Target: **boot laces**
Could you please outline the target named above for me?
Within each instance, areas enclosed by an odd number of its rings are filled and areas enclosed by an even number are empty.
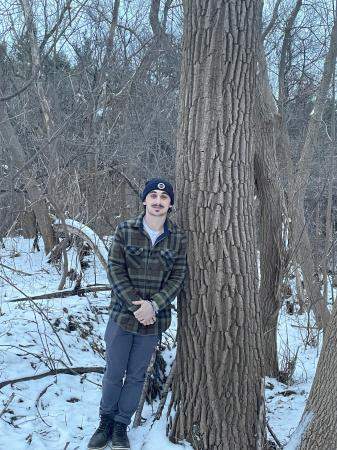
[[[110,422],[108,418],[102,417],[101,418],[97,431],[98,432],[104,431],[110,424],[109,422]]]
[[[116,434],[120,436],[124,436],[126,433],[127,425],[123,423],[117,422],[115,422],[115,430]]]

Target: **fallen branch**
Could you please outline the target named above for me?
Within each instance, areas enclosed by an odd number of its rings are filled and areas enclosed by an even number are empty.
[[[28,273],[20,270],[6,265],[2,263],[0,263],[0,266],[17,273],[27,276],[32,276],[35,274]]]
[[[170,372],[164,386],[160,401],[154,420],[159,420],[161,417],[167,397],[170,388],[176,371],[176,361],[175,359],[171,367]]]
[[[81,296],[86,293],[93,292],[110,291],[112,287],[105,285],[100,286],[95,286],[76,289],[57,291],[50,293],[33,296],[26,297],[8,300],[7,303],[14,302],[18,302],[32,300],[46,299],[57,298],[63,298],[72,296],[76,295]]]
[[[295,328],[306,329],[311,329],[318,330],[319,332],[319,328],[316,326],[300,325],[291,324],[291,327]]]
[[[77,375],[81,375],[87,373],[99,373],[103,374],[105,368],[100,366],[94,367],[87,367],[65,368],[55,369],[50,371],[35,375],[28,376],[20,378],[13,379],[0,382],[0,389],[6,386],[21,382],[40,379],[45,377],[50,376],[61,374]]]

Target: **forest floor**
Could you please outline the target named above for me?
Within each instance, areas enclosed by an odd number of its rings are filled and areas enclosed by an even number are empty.
[[[47,372],[54,368],[104,366],[104,332],[108,317],[109,292],[43,300],[16,302],[7,302],[11,299],[57,291],[61,276],[61,269],[48,263],[43,251],[31,252],[32,242],[26,238],[4,239],[4,247],[0,251],[0,382]],[[31,449],[68,450],[84,450],[90,437],[97,426],[102,374],[88,373],[84,375],[58,374],[7,385],[0,390],[0,449],[15,450]],[[313,320],[306,315],[290,315],[282,308],[279,323],[279,351],[281,368],[287,372],[289,364],[297,354],[294,374],[288,383],[282,383],[270,378],[266,379],[266,401],[268,422],[272,430],[283,445],[288,442],[301,417],[314,375],[319,353],[321,337],[313,326]],[[161,419],[155,422],[153,418],[158,406],[158,400],[151,405],[145,404],[142,415],[145,420],[141,427],[130,429],[129,434],[132,450],[171,450],[180,448],[191,449],[190,444],[173,445],[166,436],[166,411],[169,398]],[[95,257],[86,256],[89,266],[84,272],[82,286],[89,284],[107,284],[106,274]],[[171,344],[176,331],[176,319],[174,315],[168,335],[162,340],[166,348],[163,352],[167,375],[174,359],[175,351]],[[69,254],[70,266],[76,269],[79,265],[75,251],[71,250]],[[74,288],[69,284],[65,287]]]

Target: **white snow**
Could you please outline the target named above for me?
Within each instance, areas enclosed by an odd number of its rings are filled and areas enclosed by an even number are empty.
[[[106,261],[108,258],[108,251],[103,242],[97,234],[89,227],[80,222],[77,221],[73,219],[66,219],[65,222],[66,224],[75,228],[79,230],[87,236],[90,241],[94,243],[97,247],[100,252],[105,259]],[[54,223],[56,224],[60,224],[63,223],[59,220],[55,220]]]
[[[61,274],[60,270],[48,264],[43,252],[33,253],[29,252],[33,241],[18,238],[4,240],[5,248],[0,250],[0,263],[34,274],[34,276],[25,276],[0,267],[0,381],[47,372],[51,367],[51,359],[56,360],[58,369],[70,365],[65,354],[49,324],[44,325],[34,304],[43,308],[51,323],[60,320],[57,329],[73,367],[82,366],[104,366],[103,352],[105,327],[108,319],[109,291],[80,298],[76,296],[50,300],[38,300],[34,302],[6,303],[10,298],[25,297],[15,289],[15,285],[27,295],[56,291]],[[98,413],[101,390],[102,374],[90,373],[80,376],[61,374],[5,386],[0,392],[0,413],[13,392],[14,398],[0,419],[0,449],[17,450],[27,449],[70,450],[81,450],[87,448],[87,444],[98,423]],[[158,401],[151,405],[145,405],[142,416],[147,420],[142,426],[136,429],[131,428],[129,434],[133,450],[149,450],[155,448],[162,450],[171,450],[181,448],[191,449],[190,444],[174,445],[168,439],[165,432],[166,426],[165,418],[168,400],[161,420],[153,422],[153,415],[158,406]],[[91,265],[84,273],[83,283],[107,283],[106,274],[100,266],[98,272],[91,256]],[[166,349],[164,353],[167,375],[174,359],[175,349]],[[69,258],[76,268],[77,263],[75,251],[69,251]],[[73,331],[65,331],[70,322],[76,322],[77,328]],[[174,336],[176,332],[175,316],[170,329]],[[14,286],[9,285],[4,279],[9,279]],[[93,324],[91,332],[89,322]]]
[[[43,251],[31,253],[32,241],[22,238],[4,239],[5,248],[0,250],[0,381],[46,372],[52,367],[52,360],[56,361],[57,367],[69,366],[67,354],[73,366],[104,366],[103,352],[104,344],[103,338],[108,316],[109,292],[102,292],[84,297],[75,296],[63,299],[37,300],[35,304],[42,308],[51,323],[55,324],[66,351],[66,355],[49,324],[42,321],[38,309],[30,302],[6,303],[10,298],[25,297],[17,288],[30,296],[57,290],[62,268],[49,265]],[[85,449],[88,441],[97,426],[102,374],[90,373],[82,376],[59,375],[9,385],[0,390],[0,414],[12,393],[14,398],[0,419],[0,449],[17,450],[27,449],[74,450]],[[308,329],[306,325],[314,326],[312,316],[291,316],[282,308],[279,323],[279,339],[280,359],[298,354],[292,385],[287,385],[270,378],[266,379],[266,402],[268,422],[278,439],[290,450],[305,423],[298,427],[315,372],[322,338],[315,328]],[[180,446],[170,443],[166,435],[166,409],[159,421],[152,422],[158,401],[151,405],[145,405],[142,416],[147,420],[142,426],[129,432],[132,450],[170,450],[182,448],[193,449],[187,442]],[[105,270],[89,256],[90,267],[84,271],[83,284],[107,283]],[[164,352],[168,372],[176,350],[167,348]],[[92,230],[71,220],[71,225],[80,227],[94,242],[98,242]],[[68,253],[71,266],[77,268],[79,264],[76,252],[71,249]],[[4,268],[1,263],[33,275],[27,276]],[[176,331],[175,317],[169,332],[174,335]],[[68,280],[66,288],[72,288],[72,283]],[[69,328],[69,324],[75,324],[75,329]]]
[[[313,412],[309,412],[311,413],[305,413],[302,418],[298,426],[295,431],[292,435],[290,440],[288,443],[284,448],[284,450],[296,450],[301,442],[301,438],[305,432],[307,428],[314,416]]]

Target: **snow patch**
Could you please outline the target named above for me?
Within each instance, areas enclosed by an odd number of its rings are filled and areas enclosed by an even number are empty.
[[[107,262],[108,258],[108,251],[103,242],[97,234],[90,228],[82,223],[77,221],[73,219],[66,219],[65,222],[68,225],[79,230],[87,236],[89,240],[95,244],[102,255],[105,259]],[[62,224],[61,220],[57,220],[53,222],[56,224]]]
[[[299,424],[288,443],[284,448],[284,450],[297,450],[301,442],[301,439],[308,427],[313,418],[314,414],[312,411],[311,411],[304,414]]]

